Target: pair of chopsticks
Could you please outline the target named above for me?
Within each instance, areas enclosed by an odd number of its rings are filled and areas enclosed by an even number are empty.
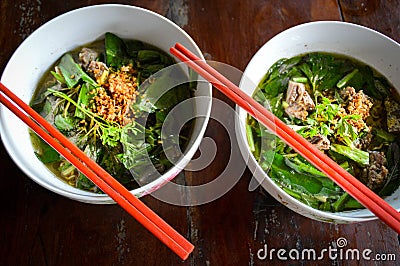
[[[234,84],[212,67],[192,53],[182,45],[178,43],[175,46],[170,48],[170,52],[195,71],[239,106],[260,122],[273,133],[284,141],[297,152],[310,162],[317,168],[326,175],[384,222],[398,233],[400,233],[400,214],[389,204],[341,167],[335,162],[300,135],[288,126],[251,97],[242,91]]]
[[[193,245],[137,198],[95,162],[89,158],[86,154],[70,141],[28,105],[25,103],[0,82],[0,102],[9,109],[45,141],[57,151],[95,184],[105,193],[107,194],[139,222],[181,258],[185,260],[194,249]]]

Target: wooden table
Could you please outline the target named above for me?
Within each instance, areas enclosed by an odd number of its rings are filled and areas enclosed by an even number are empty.
[[[296,214],[273,199],[260,188],[252,192],[247,189],[252,174],[247,169],[237,184],[221,198],[204,205],[192,207],[182,207],[166,204],[150,196],[143,197],[143,201],[194,244],[196,249],[185,262],[180,259],[117,205],[91,205],[73,201],[48,191],[35,183],[18,169],[2,146],[0,160],[2,179],[0,186],[0,244],[0,265],[299,265],[399,265],[400,253],[398,235],[381,222],[377,221],[347,225],[337,225],[318,222]],[[127,1],[112,2],[141,6],[156,12],[174,21],[191,35],[209,59],[226,63],[243,70],[257,49],[277,33],[300,23],[319,20],[336,20],[357,23],[379,31],[400,42],[400,0],[313,0],[291,1],[254,0],[244,1],[237,0],[193,1],[184,0],[170,1]],[[76,8],[109,1],[67,0],[62,1],[38,0],[1,0],[0,5],[0,70],[2,71],[11,55],[21,42],[39,26],[58,15]],[[371,250],[373,254],[394,254],[397,260],[384,262],[330,258],[326,255],[323,260],[280,260],[275,253],[272,259],[262,257],[265,244],[269,249],[302,250],[313,249],[317,251],[334,247],[339,237],[347,240],[346,249]],[[186,182],[200,183],[215,177],[225,168],[232,144],[227,141],[226,132],[218,122],[211,121],[205,134],[216,142],[218,150],[215,160],[204,170],[197,172],[185,172]],[[233,106],[233,104],[218,92],[214,91],[214,96]],[[233,121],[227,124],[233,127]]]

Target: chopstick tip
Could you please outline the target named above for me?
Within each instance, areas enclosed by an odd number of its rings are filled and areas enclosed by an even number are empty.
[[[193,251],[194,249],[194,245],[191,245],[186,251],[185,253],[180,255],[181,259],[184,261],[186,260]]]

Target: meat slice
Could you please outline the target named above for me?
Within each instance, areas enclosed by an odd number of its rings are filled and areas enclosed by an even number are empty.
[[[79,54],[79,59],[83,68],[87,69],[87,68],[92,61],[94,61],[98,58],[99,54],[95,51],[89,48],[84,48],[86,47],[82,48]]]
[[[356,92],[354,88],[349,86],[343,89],[339,92],[340,96],[341,97],[343,101],[347,102],[350,99],[355,96]]]
[[[305,85],[297,82],[289,81],[286,99],[288,105],[285,109],[285,111],[290,117],[294,117],[305,121],[308,115],[308,111],[315,110],[315,104],[306,90]]]
[[[371,131],[370,131],[361,138],[356,139],[355,143],[354,141],[355,148],[363,150],[367,150],[372,141],[373,133],[372,135]]]
[[[330,148],[330,142],[328,138],[320,134],[318,134],[311,138],[310,143],[314,145],[314,146],[320,150],[329,150]]]
[[[109,70],[106,64],[102,62],[96,61],[91,61],[87,68],[88,73],[92,74],[92,76],[96,79],[97,83],[101,85],[105,83],[106,83],[109,72]]]
[[[369,154],[369,159],[370,163],[368,167],[363,170],[362,177],[363,182],[372,190],[376,190],[383,187],[387,181],[388,171],[387,167],[386,169],[387,162],[386,158],[383,152],[371,151]]]

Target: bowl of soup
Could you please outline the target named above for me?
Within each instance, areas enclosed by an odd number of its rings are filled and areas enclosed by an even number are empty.
[[[385,200],[397,210],[400,210],[400,178],[399,174],[400,144],[400,66],[400,45],[377,31],[355,24],[333,21],[323,21],[302,24],[281,32],[263,45],[251,60],[245,70],[239,87],[259,102],[289,126]],[[241,151],[253,175],[266,191],[283,204],[295,212],[310,218],[326,222],[341,223],[358,222],[376,219],[375,215],[368,210],[291,148],[252,118],[242,109],[237,106],[236,130]]]
[[[49,21],[32,33],[18,48],[10,59],[1,77],[1,82],[35,110],[117,180],[138,197],[151,193],[176,177],[185,167],[199,146],[206,128],[211,108],[211,85],[199,81],[185,65],[178,63],[169,53],[169,48],[179,42],[202,58],[202,53],[191,37],[173,22],[154,12],[134,6],[109,4],[80,8],[61,15]],[[54,192],[72,199],[89,203],[113,203],[112,199],[41,139],[11,112],[1,106],[1,137],[7,151],[18,167],[38,184]]]

